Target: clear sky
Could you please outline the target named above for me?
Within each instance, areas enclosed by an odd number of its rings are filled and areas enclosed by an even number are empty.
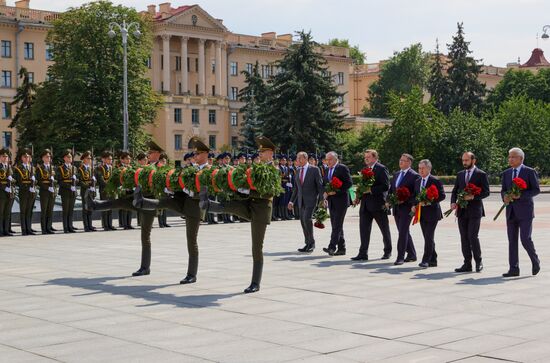
[[[550,24],[550,0],[342,0],[203,0],[196,3],[216,18],[221,18],[228,29],[233,32],[256,35],[273,30],[279,34],[290,33],[302,29],[311,30],[316,41],[325,42],[332,38],[348,38],[353,45],[357,44],[367,55],[367,62],[372,63],[388,58],[394,52],[416,42],[421,42],[426,50],[434,50],[436,37],[440,42],[443,51],[455,32],[457,22],[464,22],[466,37],[476,58],[481,59],[488,65],[503,66],[520,58],[522,63],[526,61],[537,44],[537,32],[541,36],[543,25]],[[78,6],[86,2],[81,0],[31,0],[31,8],[62,11],[71,6]],[[113,3],[134,7],[139,10],[145,10],[148,4],[158,4],[168,0],[113,0]],[[544,41],[540,39],[538,45],[550,60],[550,40]],[[171,6],[190,5],[196,1],[173,1]],[[13,5],[16,0],[7,0],[8,5]]]

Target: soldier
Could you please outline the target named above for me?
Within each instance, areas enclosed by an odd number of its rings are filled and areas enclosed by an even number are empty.
[[[37,165],[36,169],[37,183],[39,191],[41,216],[41,228],[42,234],[54,234],[54,230],[52,226],[56,192],[55,189],[55,172],[53,167],[51,164],[52,158],[50,149],[45,149],[40,155],[42,162],[42,164]]]
[[[19,163],[14,168],[14,176],[18,188],[18,192],[20,211],[20,222],[22,235],[35,235],[31,228],[32,222],[32,210],[34,206],[35,196],[35,183],[36,179],[34,175],[34,169],[30,163],[30,150],[26,149],[22,149],[19,154]]]
[[[102,155],[102,164],[96,168],[96,178],[98,183],[99,189],[99,195],[101,200],[107,200],[111,199],[105,191],[106,186],[112,174],[113,167],[112,166],[113,156],[111,152],[105,151]],[[112,224],[112,211],[111,209],[102,212],[102,227],[105,231],[116,230],[116,229]]]
[[[136,157],[137,160],[139,165],[142,166],[147,166],[149,161],[148,160],[147,154],[140,152]]]
[[[259,291],[263,267],[263,245],[266,229],[271,220],[272,196],[262,196],[253,190],[249,190],[249,198],[244,200],[233,200],[226,203],[217,203],[209,200],[207,188],[201,188],[199,206],[207,211],[214,213],[230,213],[251,221],[252,252],[253,260],[253,270],[251,284],[243,291],[246,293],[253,293]],[[259,154],[260,162],[271,164],[276,147],[268,138],[262,136],[255,138],[259,148]]]
[[[4,148],[0,150],[0,236],[10,236],[14,235],[10,231],[11,227],[10,223],[11,219],[11,207],[14,196],[13,187],[12,183],[14,180],[12,175],[13,171],[9,163],[9,150]]]
[[[118,213],[119,217],[119,226],[125,230],[134,229],[131,224],[132,220],[132,210],[119,209]],[[122,151],[119,156],[120,168],[131,168],[131,154],[125,151]],[[123,190],[119,193],[121,197],[129,196],[133,194],[133,190]]]
[[[78,170],[78,177],[80,188],[80,194],[82,198],[85,194],[88,189],[95,197],[95,184],[96,178],[93,174],[93,171],[91,165],[92,157],[92,153],[89,151],[85,151],[81,157],[81,164]],[[85,232],[95,232],[96,228],[92,224],[93,219],[92,216],[92,211],[86,210],[83,207],[82,212],[82,218]]]
[[[162,209],[158,211],[158,219],[159,227],[162,228],[166,228],[171,227],[171,226],[167,224],[167,217],[166,210]],[[163,152],[163,153],[160,154],[159,160],[157,164],[158,167],[162,167],[167,165],[168,163],[168,158],[167,154]]]
[[[59,193],[61,196],[62,204],[63,226],[64,233],[76,233],[77,228],[74,227],[73,222],[74,205],[76,200],[78,179],[76,173],[75,167],[73,165],[73,155],[71,150],[67,149],[62,153],[63,164],[58,167],[57,171],[57,179],[59,186]]]

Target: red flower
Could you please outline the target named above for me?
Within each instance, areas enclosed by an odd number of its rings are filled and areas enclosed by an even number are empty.
[[[325,227],[325,225],[323,223],[319,222],[315,222],[314,225],[314,227],[321,229],[324,229]]]
[[[523,190],[527,188],[527,183],[521,178],[517,177],[512,180],[512,182],[521,190]]]
[[[437,200],[439,197],[439,192],[437,188],[433,183],[431,186],[426,189],[426,195],[428,199],[428,200],[433,201]]]
[[[406,187],[400,187],[396,189],[396,195],[399,202],[404,202],[408,200],[410,198],[411,194],[408,188]]]
[[[369,179],[374,177],[375,175],[372,169],[367,167],[368,168],[363,168],[361,171],[361,173],[364,179]]]
[[[333,177],[330,183],[332,187],[332,188],[336,189],[340,189],[343,185],[343,183],[339,178],[335,177]]]
[[[472,183],[468,183],[466,187],[464,188],[464,192],[471,195],[476,196],[481,194],[481,188]]]

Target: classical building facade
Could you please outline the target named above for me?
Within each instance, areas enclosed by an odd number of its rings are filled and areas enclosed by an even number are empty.
[[[239,137],[239,132],[243,119],[239,111],[243,104],[238,101],[238,93],[245,85],[242,70],[250,70],[257,61],[265,81],[277,71],[274,62],[281,59],[293,41],[291,34],[279,35],[267,32],[258,37],[232,33],[221,20],[213,17],[198,5],[172,7],[169,2],[158,5],[149,5],[143,15],[151,19],[153,31],[153,50],[148,62],[148,76],[154,89],[163,95],[165,101],[154,122],[148,129],[155,141],[165,148],[171,158],[180,159],[187,150],[188,139],[197,134],[214,149],[236,149]],[[15,6],[6,6],[6,0],[0,0],[1,79],[0,96],[2,107],[2,116],[0,120],[1,146],[14,147],[16,138],[15,131],[8,128],[16,108],[9,105],[15,95],[18,84],[17,70],[26,66],[36,83],[44,81],[51,58],[45,40],[52,19],[58,17],[59,13],[30,9],[28,0],[16,1]],[[327,59],[329,70],[340,92],[345,94],[340,101],[340,108],[349,115],[349,67],[351,63],[348,50],[340,47],[323,46],[318,49]]]

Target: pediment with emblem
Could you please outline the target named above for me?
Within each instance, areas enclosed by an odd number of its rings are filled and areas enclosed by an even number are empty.
[[[164,21],[167,24],[180,25],[188,27],[196,27],[200,29],[209,29],[214,30],[220,32],[228,32],[227,28],[222,24],[222,22],[214,18],[205,11],[199,6],[195,5],[184,11],[169,18]]]

